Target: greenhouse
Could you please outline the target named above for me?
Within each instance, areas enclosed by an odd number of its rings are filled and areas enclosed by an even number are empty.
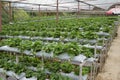
[[[119,51],[120,43],[119,38],[120,40],[120,31],[119,27],[120,23],[120,0],[0,0],[0,80],[120,80],[120,61],[119,57],[120,57]]]

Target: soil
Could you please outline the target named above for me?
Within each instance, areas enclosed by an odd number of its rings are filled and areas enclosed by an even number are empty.
[[[107,58],[104,66],[101,73],[99,73],[96,79],[97,80],[120,80],[120,28],[119,28],[117,33],[118,33],[117,37],[113,40],[111,47],[108,53],[108,57]]]

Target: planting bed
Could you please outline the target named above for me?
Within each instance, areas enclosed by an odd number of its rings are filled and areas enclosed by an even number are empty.
[[[3,26],[3,30],[0,34],[1,41],[0,42],[0,64],[0,73],[5,75],[5,80],[8,76],[14,78],[15,78],[19,80],[85,80],[89,79],[90,80],[94,80],[96,75],[97,75],[98,70],[100,70],[105,60],[107,51],[109,50],[110,45],[112,41],[115,36],[117,30],[117,26],[115,22],[116,18],[112,18],[103,17],[99,18],[77,19],[62,20],[57,24],[53,21],[43,21],[38,23],[33,22],[22,24],[17,24],[7,25],[7,24]]]

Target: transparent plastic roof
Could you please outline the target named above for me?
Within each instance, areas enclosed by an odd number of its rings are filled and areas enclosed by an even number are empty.
[[[80,9],[92,9],[96,6],[100,8],[107,9],[114,4],[118,3],[119,1],[120,3],[120,0],[78,0],[81,1],[86,2],[84,3],[80,2]],[[52,10],[50,9],[55,9],[56,4],[57,0],[3,0],[6,1],[14,1],[26,3],[39,4],[41,4],[41,8],[43,9],[47,9]],[[59,2],[59,9],[62,10],[62,9],[64,10],[71,9],[69,10],[76,9],[78,8],[78,5],[77,0],[58,0]],[[29,5],[23,5],[17,4],[17,6],[25,6],[25,7]],[[36,8],[33,6],[28,6],[31,7]],[[87,5],[90,4],[91,4],[91,6]],[[49,6],[44,6],[47,5]],[[85,4],[86,3],[88,4]],[[95,6],[92,6],[93,5]]]

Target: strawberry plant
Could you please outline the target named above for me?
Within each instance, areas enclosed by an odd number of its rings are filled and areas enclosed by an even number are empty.
[[[64,47],[64,51],[73,56],[75,56],[81,53],[81,47],[77,45],[79,44],[75,43],[66,43]]]
[[[37,51],[41,51],[42,49],[43,43],[40,41],[36,41],[32,43],[31,46],[31,50],[34,55]]]
[[[58,55],[64,52],[63,49],[64,44],[60,42],[61,43],[58,43],[54,44],[54,49],[53,53],[56,55]]]
[[[72,72],[74,70],[75,66],[71,64],[72,63],[65,61],[67,62],[64,62],[60,64],[60,68],[63,72],[68,73]]]

